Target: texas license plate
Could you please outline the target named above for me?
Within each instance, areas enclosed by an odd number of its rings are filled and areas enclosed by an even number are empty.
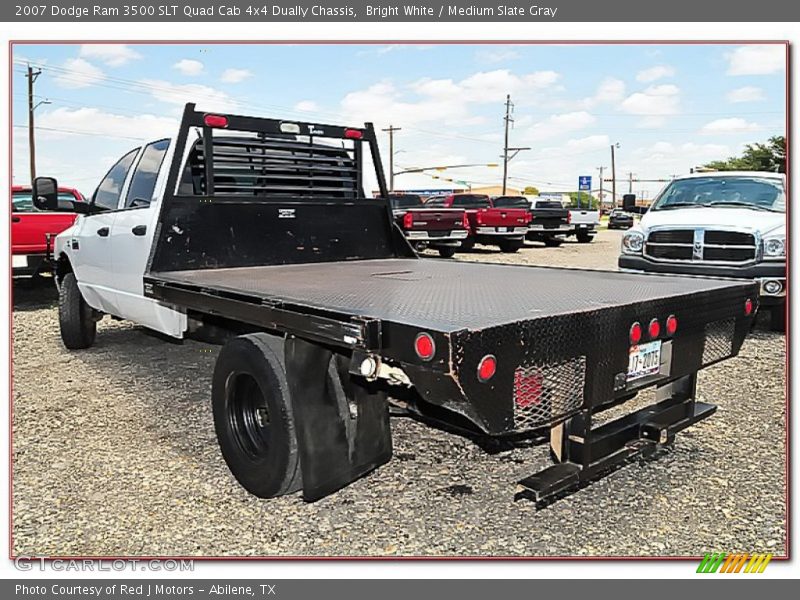
[[[631,346],[629,352],[629,363],[627,377],[627,381],[633,381],[651,375],[658,373],[660,369],[662,342],[658,340],[652,342]]]
[[[28,265],[27,255],[12,255],[12,268],[27,267]]]
[[[497,232],[502,233],[507,233],[511,231],[511,228],[509,227],[497,227],[496,230]]]

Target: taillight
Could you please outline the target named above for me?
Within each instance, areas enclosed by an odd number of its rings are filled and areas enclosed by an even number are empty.
[[[674,315],[670,315],[666,321],[666,331],[669,336],[674,335],[678,327],[678,323],[677,319]]]
[[[363,139],[363,131],[356,129],[346,129],[343,136],[347,139]]]
[[[419,333],[415,339],[414,346],[416,354],[423,360],[431,360],[435,353],[435,344],[433,338],[427,333]]]
[[[750,316],[752,314],[754,305],[753,306],[753,301],[749,298],[745,300],[744,311],[746,316]]]
[[[403,218],[403,227],[404,229],[408,229],[412,228],[413,224],[413,213],[410,212],[406,212]]]
[[[567,218],[567,224],[571,224],[571,213],[572,212],[568,211]]]
[[[492,355],[485,355],[478,365],[478,379],[482,382],[488,381],[490,379],[495,375],[497,363],[496,358]]]
[[[478,225],[482,225],[483,223],[483,215],[482,211],[479,210],[476,215],[476,222]]]
[[[634,322],[630,329],[629,336],[631,344],[636,345],[641,341],[642,335],[642,328],[639,322]]]
[[[648,329],[649,338],[654,339],[658,337],[660,333],[660,322],[656,319],[652,319],[649,324]]]
[[[469,228],[469,221],[468,216],[465,211],[462,216],[462,226],[463,228],[468,230]]]
[[[228,127],[228,118],[222,115],[206,114],[204,117],[204,124],[209,127],[216,128],[224,128]]]

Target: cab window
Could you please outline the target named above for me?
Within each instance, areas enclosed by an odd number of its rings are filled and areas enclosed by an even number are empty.
[[[169,145],[169,139],[163,139],[146,146],[138,163],[135,168],[127,194],[124,208],[149,206],[153,194],[160,168]]]
[[[97,206],[109,210],[113,210],[117,208],[120,197],[125,180],[133,162],[140,148],[136,148],[125,155],[111,168],[99,185],[92,198],[92,203]]]

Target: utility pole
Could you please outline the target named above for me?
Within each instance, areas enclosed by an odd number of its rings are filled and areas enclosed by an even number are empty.
[[[629,181],[629,189],[628,193],[631,194],[633,193],[633,187],[634,175],[633,171],[628,173]]]
[[[389,171],[390,175],[389,190],[390,192],[394,192],[394,144],[393,142],[394,132],[402,130],[401,128],[391,125],[387,128],[381,130],[389,133]]]
[[[28,80],[28,133],[29,151],[30,169],[31,183],[35,180],[36,176],[35,146],[34,123],[34,112],[35,108],[34,101],[34,83],[41,73],[40,69],[34,70],[32,66],[28,65],[26,76]]]
[[[612,144],[610,148],[611,148],[611,159],[612,181],[612,204],[615,208],[617,206],[616,183],[615,153],[615,144]]]
[[[599,171],[599,192],[598,194],[600,207],[602,208],[603,204],[604,197],[603,182],[603,177],[604,165],[597,168]]]
[[[508,93],[505,105],[506,109],[504,119],[504,142],[503,165],[503,175],[502,194],[505,195],[507,187],[508,166],[509,156],[509,129],[510,125],[513,121],[511,114],[513,110],[513,105],[510,99],[510,95]]]

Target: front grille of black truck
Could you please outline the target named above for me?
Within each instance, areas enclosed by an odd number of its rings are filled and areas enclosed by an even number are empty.
[[[514,429],[521,432],[537,428],[547,424],[579,409],[583,403],[586,372],[586,356],[582,356],[560,362],[546,365],[520,365],[514,373]]]
[[[720,230],[688,229],[676,229],[674,230],[657,230],[649,233],[645,246],[645,256],[657,262],[681,262],[738,264],[751,262],[756,259],[757,241],[753,234],[746,232]]]
[[[726,319],[708,323],[705,327],[705,334],[702,361],[703,366],[731,356],[733,352],[733,341],[735,329],[735,323],[734,319]]]

